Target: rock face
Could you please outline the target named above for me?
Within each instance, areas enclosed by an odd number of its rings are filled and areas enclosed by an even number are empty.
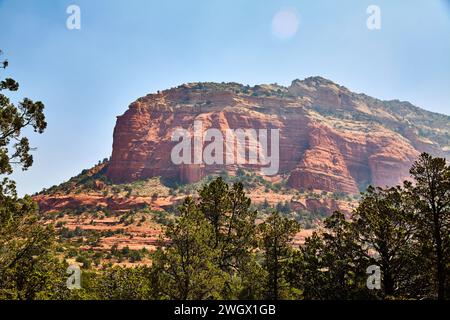
[[[240,167],[259,173],[264,164],[174,164],[170,154],[178,141],[171,141],[175,130],[182,128],[193,132],[194,121],[202,121],[202,131],[213,128],[218,129],[225,136],[228,129],[279,129],[279,169],[275,177],[286,179],[289,186],[299,189],[310,189],[336,192],[357,193],[369,184],[384,186],[399,183],[409,176],[408,170],[420,152],[425,151],[449,158],[450,117],[421,110],[406,102],[377,100],[362,94],[356,94],[319,76],[302,80],[295,80],[289,88],[276,85],[243,86],[239,84],[195,83],[148,95],[135,101],[123,115],[118,117],[114,133],[113,152],[106,174],[115,184],[158,176],[168,180],[186,183],[195,182],[208,175],[221,172],[225,170],[232,174]],[[203,148],[209,143],[203,142]]]

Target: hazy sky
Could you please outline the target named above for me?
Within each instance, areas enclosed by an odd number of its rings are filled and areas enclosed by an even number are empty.
[[[357,92],[363,92],[379,98],[407,100],[428,110],[450,114],[450,4],[444,0],[347,0],[343,1],[233,0],[121,0],[74,0],[70,1],[0,0],[0,46],[11,65],[1,76],[12,76],[22,85],[16,100],[25,96],[45,102],[49,127],[42,136],[32,136],[32,145],[37,147],[34,166],[27,172],[14,174],[21,192],[31,193],[61,182],[110,155],[112,146],[112,135],[116,117],[124,112],[129,104],[140,96],[187,82],[202,81],[236,81],[244,84],[273,83],[288,85],[294,79],[317,75],[328,78]],[[77,4],[81,10],[81,30],[67,30],[67,6]],[[381,8],[381,30],[369,30],[366,25],[368,6],[374,4]]]

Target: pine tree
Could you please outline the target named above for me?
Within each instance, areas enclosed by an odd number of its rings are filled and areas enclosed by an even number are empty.
[[[310,238],[306,242],[302,249],[302,262],[299,272],[302,278],[304,295],[305,299],[335,299],[339,300],[358,299],[365,299],[370,297],[370,293],[367,292],[365,271],[369,263],[354,228],[353,222],[347,220],[341,212],[336,212],[325,220],[324,225],[324,230],[317,232]]]
[[[28,195],[22,198],[17,197],[15,182],[7,178],[13,171],[13,165],[18,165],[24,170],[28,169],[33,162],[28,138],[22,135],[24,129],[31,128],[36,132],[42,133],[46,127],[45,117],[43,112],[44,106],[41,102],[34,102],[27,98],[15,106],[3,92],[8,91],[12,92],[17,91],[19,87],[18,83],[11,78],[7,79],[0,81],[0,176],[4,176],[0,184],[0,299],[41,299],[64,295],[63,282],[64,264],[53,257],[52,251],[54,247],[54,235],[52,227],[40,225],[38,221],[37,206]],[[2,68],[6,68],[9,64],[4,60]]]
[[[264,253],[264,258],[263,267],[267,273],[266,290],[265,298],[274,300],[290,298],[290,286],[287,280],[287,276],[289,261],[293,257],[292,239],[299,230],[299,225],[295,220],[291,220],[284,218],[277,212],[273,212],[266,221],[259,226],[260,238],[261,244],[260,246]]]
[[[445,299],[447,279],[446,278],[449,273],[450,257],[450,168],[446,163],[445,158],[434,158],[424,152],[414,164],[410,171],[415,183],[406,182],[405,187],[410,191],[412,200],[416,209],[415,221],[418,229],[417,238],[423,247],[423,253],[428,255],[431,261],[430,266],[434,273],[433,277],[436,289],[436,294],[438,299]]]
[[[383,298],[395,297],[400,298],[409,296],[410,288],[417,279],[412,271],[411,266],[417,261],[414,257],[417,251],[412,239],[414,235],[413,212],[401,187],[395,187],[384,189],[370,186],[365,193],[353,217],[355,229],[358,236],[358,241],[363,247],[371,264],[379,265],[382,275]]]
[[[227,275],[215,264],[221,252],[210,245],[210,239],[214,237],[214,230],[197,208],[196,204],[192,198],[188,197],[180,208],[180,219],[168,226],[161,244],[166,249],[158,248],[153,257],[153,265],[151,275],[154,297],[162,299],[187,300],[194,299],[199,300],[204,299],[219,298]]]
[[[218,259],[216,263],[221,270],[228,273],[232,277],[239,276],[244,282],[251,283],[245,280],[247,276],[251,277],[254,275],[249,273],[255,271],[255,266],[253,260],[253,251],[256,246],[256,223],[257,211],[251,209],[251,200],[246,195],[242,183],[235,183],[231,187],[227,185],[221,177],[204,186],[200,191],[199,209],[214,231],[210,243],[211,248],[219,251]],[[232,299],[233,295],[231,286],[227,284],[223,295]]]

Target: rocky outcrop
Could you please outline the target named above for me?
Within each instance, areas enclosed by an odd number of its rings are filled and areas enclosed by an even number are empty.
[[[425,151],[447,155],[441,139],[439,143],[424,139],[418,135],[413,123],[408,119],[408,130],[404,130],[406,118],[414,120],[414,112],[426,112],[415,107],[404,106],[400,115],[396,114],[390,103],[352,93],[347,89],[322,78],[315,77],[301,81],[297,80],[288,88],[273,85],[248,87],[237,84],[198,83],[185,85],[141,98],[134,102],[124,114],[118,118],[114,133],[113,152],[106,175],[113,181],[119,183],[156,176],[186,183],[195,182],[208,175],[225,170],[232,173],[240,166],[257,172],[265,165],[259,164],[240,164],[207,165],[203,163],[175,165],[169,156],[176,143],[171,140],[174,130],[181,128],[193,131],[194,121],[202,121],[204,131],[214,127],[224,134],[229,129],[280,129],[280,163],[277,175],[287,179],[288,185],[294,188],[355,193],[369,184],[390,185],[399,183],[409,177],[408,170],[419,153]],[[444,130],[450,130],[444,121]],[[410,110],[406,117],[404,110]]]

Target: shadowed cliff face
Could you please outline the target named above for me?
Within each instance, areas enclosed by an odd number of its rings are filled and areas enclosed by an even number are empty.
[[[398,184],[409,176],[408,171],[419,152],[425,151],[448,158],[450,154],[450,117],[421,110],[406,102],[394,101],[382,101],[360,94],[356,94],[323,78],[315,77],[301,81],[295,80],[289,88],[276,85],[263,85],[252,87],[235,84],[197,83],[185,85],[141,98],[132,103],[124,115],[118,117],[114,133],[112,158],[106,174],[115,183],[127,182],[157,176],[176,181],[188,183],[195,182],[208,175],[226,170],[233,174],[237,169],[237,164],[221,165],[189,164],[175,165],[171,159],[171,152],[177,142],[172,141],[172,135],[177,128],[193,130],[194,121],[202,121],[203,130],[214,128],[225,134],[228,129],[279,129],[279,167],[277,178],[286,178],[289,186],[294,188],[355,193],[369,184],[382,185]],[[249,170],[259,171],[263,165],[257,164],[238,165]]]

